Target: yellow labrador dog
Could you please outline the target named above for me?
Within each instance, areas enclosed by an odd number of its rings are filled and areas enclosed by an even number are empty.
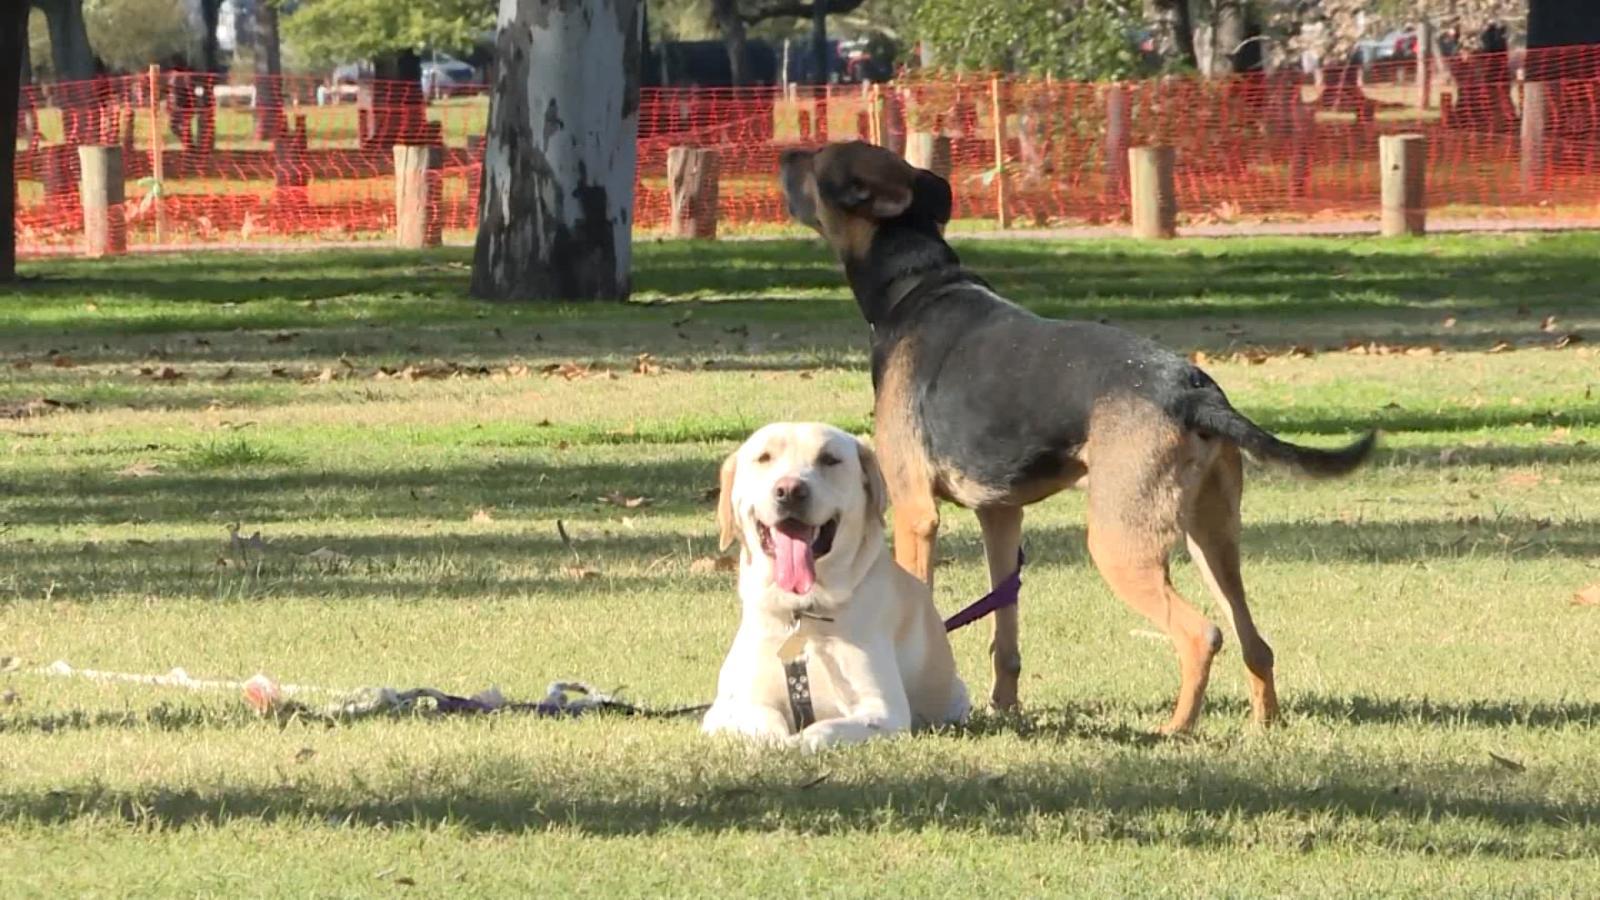
[[[951,648],[927,586],[894,563],[882,533],[887,490],[873,452],[844,431],[823,424],[779,423],[762,427],[723,463],[718,517],[723,547],[742,542],[738,586],[742,607],[741,623],[720,674],[717,698],[703,720],[703,730],[813,749],[889,735],[914,727],[962,721],[969,711],[968,694],[956,671]],[[810,702],[796,706],[785,664],[792,659],[802,668],[801,695]]]

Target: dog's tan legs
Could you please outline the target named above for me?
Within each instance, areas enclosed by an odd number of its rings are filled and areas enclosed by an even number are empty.
[[[896,563],[932,588],[937,538],[940,523],[937,501],[930,492],[925,495],[917,491],[910,496],[898,495],[891,489],[893,501],[894,551]]]
[[[1210,448],[1138,407],[1098,409],[1090,439],[1089,458],[1093,461],[1088,488],[1088,541],[1091,558],[1115,594],[1170,636],[1180,664],[1181,684],[1176,706],[1164,733],[1190,731],[1199,715],[1212,661],[1222,642],[1221,632],[1177,593],[1170,582],[1169,556],[1181,533],[1180,518],[1210,465]]]
[[[993,670],[991,704],[995,709],[1006,710],[1016,708],[1018,701],[1018,683],[1022,666],[1019,642],[1018,606],[1014,605],[994,611],[990,652]],[[1016,568],[1018,551],[1021,541],[1023,511],[1022,507],[990,507],[976,510],[982,533],[991,586],[995,587],[1012,575]]]
[[[1237,448],[1227,447],[1221,451],[1195,497],[1187,529],[1188,548],[1207,587],[1228,612],[1248,672],[1253,720],[1262,726],[1276,720],[1278,703],[1275,687],[1273,651],[1257,631],[1247,603],[1240,567],[1240,498],[1242,491],[1242,461]]]
[[[1165,553],[1153,554],[1140,541],[1115,527],[1091,521],[1089,532],[1089,551],[1100,572],[1117,596],[1160,628],[1171,638],[1180,663],[1181,685],[1176,706],[1169,723],[1160,730],[1169,734],[1189,731],[1196,722],[1201,708],[1213,657],[1221,645],[1221,632],[1177,593],[1170,583]]]

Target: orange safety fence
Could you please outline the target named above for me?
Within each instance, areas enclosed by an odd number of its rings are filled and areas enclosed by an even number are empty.
[[[1158,144],[1174,146],[1180,223],[1371,219],[1378,215],[1378,136],[1414,132],[1428,137],[1427,195],[1436,216],[1588,222],[1600,216],[1600,47],[1445,57],[1428,73],[1426,90],[1415,62],[1370,68],[1331,66],[1314,75],[1295,71],[1221,79],[1169,78],[1112,84],[906,73],[893,83],[829,88],[644,89],[639,110],[636,228],[663,231],[669,221],[668,149],[677,145],[714,149],[719,156],[719,228],[725,233],[751,232],[787,223],[774,175],[782,148],[857,137],[902,150],[911,131],[948,137],[957,220],[999,220],[1018,228],[1123,222],[1128,205],[1127,147]],[[336,87],[300,77],[221,85],[198,73],[154,73],[25,88],[18,134],[18,242],[21,255],[79,252],[83,237],[77,146],[121,146],[127,243],[131,249],[390,240],[394,232],[394,144],[436,146],[431,216],[448,240],[468,240],[474,229],[488,101],[482,88],[429,98],[412,82],[375,82]]]

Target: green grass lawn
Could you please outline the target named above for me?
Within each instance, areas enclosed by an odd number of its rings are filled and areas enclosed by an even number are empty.
[[[716,552],[710,499],[720,458],[759,423],[799,417],[870,429],[865,327],[818,243],[639,243],[634,304],[495,306],[468,301],[465,252],[170,256],[25,264],[30,281],[0,294],[0,408],[37,415],[0,420],[0,654],[0,836],[0,895],[17,896],[445,895],[1008,896],[1082,895],[1585,895],[1600,882],[1600,608],[1573,604],[1574,593],[1600,580],[1599,235],[1401,241],[969,242],[962,252],[1002,290],[1046,314],[1109,319],[1201,354],[1241,410],[1293,439],[1330,446],[1373,424],[1388,432],[1375,464],[1345,482],[1312,483],[1254,466],[1245,500],[1245,572],[1258,622],[1276,650],[1286,723],[1264,734],[1247,727],[1243,668],[1231,643],[1217,662],[1207,714],[1192,739],[1155,739],[1176,691],[1177,667],[1163,639],[1111,597],[1086,559],[1079,495],[1057,497],[1029,512],[1023,613],[1025,714],[814,757],[749,751],[702,740],[692,720],[409,717],[338,724],[257,720],[236,694],[44,677],[44,665],[240,679],[262,670],[285,682],[349,689],[380,684],[537,698],[551,680],[577,676],[655,707],[707,701],[738,614],[731,576],[693,565]],[[972,516],[948,510],[937,601],[948,613],[986,587]],[[986,693],[985,624],[953,637],[964,676]],[[267,541],[241,563],[227,541],[232,524]],[[1178,564],[1179,590],[1210,607],[1192,566]]]

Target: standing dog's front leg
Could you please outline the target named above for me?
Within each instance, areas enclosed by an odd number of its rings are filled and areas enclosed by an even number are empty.
[[[1019,610],[1017,604],[994,610],[993,630],[990,651],[994,678],[990,702],[995,709],[1006,710],[1016,707],[1018,702],[1018,686],[1022,664],[1019,636]],[[1021,541],[1023,511],[1021,507],[992,507],[975,510],[981,529],[992,589],[997,587],[1012,575],[1016,568]]]
[[[825,643],[817,653],[818,661],[828,672],[845,715],[817,722],[802,731],[800,737],[803,748],[812,751],[836,745],[857,743],[906,731],[912,726],[910,705],[900,673],[893,645],[887,641],[864,647],[833,640]]]

